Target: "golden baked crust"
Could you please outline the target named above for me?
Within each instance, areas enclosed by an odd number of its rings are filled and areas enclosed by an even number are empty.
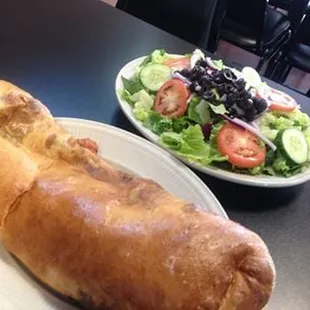
[[[139,310],[251,310],[262,309],[267,302],[273,290],[275,274],[274,266],[265,243],[254,233],[229,220],[200,211],[196,206],[171,195],[155,182],[115,170],[101,158],[83,147],[69,134],[55,122],[48,110],[41,103],[12,85],[0,81],[0,173],[1,177],[0,190],[7,194],[0,198],[0,236],[5,247],[27,266],[38,278],[58,292],[78,301],[88,309]]]

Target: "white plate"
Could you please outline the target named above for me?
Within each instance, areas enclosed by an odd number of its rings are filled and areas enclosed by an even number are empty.
[[[127,167],[127,169],[139,175],[150,178],[158,182],[169,191],[185,199],[200,205],[202,209],[208,211],[218,214],[227,219],[226,213],[212,193],[204,183],[192,172],[188,168],[173,157],[158,147],[142,138],[117,128],[99,123],[90,121],[74,119],[61,118],[57,120],[70,132],[74,135],[80,137],[88,137],[93,139],[98,142],[100,149],[100,154],[105,158],[120,166]],[[27,274],[21,268],[3,248],[0,243],[0,310],[74,310],[76,308],[64,302],[52,295],[46,290],[38,284]]]
[[[204,166],[197,163],[190,162],[187,160],[179,156],[170,149],[165,149],[168,151],[191,167],[196,169],[199,171],[217,178],[236,183],[252,186],[278,188],[295,186],[306,182],[310,180],[310,169],[304,172],[288,178],[269,176],[256,176],[244,175],[209,166],[209,167]],[[145,57],[140,57],[130,62],[123,67],[118,74],[116,79],[115,86],[116,95],[120,106],[125,115],[138,131],[148,139],[153,142],[159,145],[159,137],[148,129],[143,126],[141,122],[135,119],[131,106],[119,96],[119,89],[123,89],[123,85],[121,77],[130,78],[135,74],[135,70]]]

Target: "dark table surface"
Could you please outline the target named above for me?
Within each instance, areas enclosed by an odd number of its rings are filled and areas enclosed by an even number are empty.
[[[127,62],[134,58],[147,54],[155,48],[163,48],[170,52],[185,53],[193,50],[193,46],[96,0],[2,0],[0,4],[0,78],[8,80],[27,90],[48,105],[52,112],[56,116],[85,118],[115,125],[136,132],[119,110],[114,91],[114,83],[117,72]],[[277,268],[277,284],[275,293],[267,309],[310,310],[310,207],[310,183],[298,187],[286,189],[263,189],[241,186],[200,175],[216,195],[230,217],[258,233],[263,237],[269,247]],[[281,86],[275,85],[294,96],[306,111],[310,113],[310,101],[305,97]]]

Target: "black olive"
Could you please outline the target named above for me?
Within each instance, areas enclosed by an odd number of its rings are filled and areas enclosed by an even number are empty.
[[[180,73],[181,75],[187,78],[190,78],[191,76],[191,71],[187,69],[183,69]]]
[[[203,95],[203,98],[206,100],[214,100],[216,97],[215,93],[211,90],[206,91]]]
[[[233,100],[226,100],[225,102],[225,106],[228,107],[230,107],[234,105],[235,103],[235,101]]]
[[[232,85],[226,84],[225,87],[225,91],[224,89],[225,93],[237,92],[236,91],[236,90]]]
[[[200,66],[206,68],[207,66],[207,62],[202,58],[198,60],[195,65],[198,66]]]
[[[205,75],[203,75],[199,81],[200,85],[204,87],[206,86],[210,86],[211,84],[211,78]]]
[[[245,118],[249,121],[253,121],[257,115],[257,110],[253,107],[254,108],[246,109],[245,112]]]
[[[238,107],[244,110],[245,109],[248,107],[248,102],[245,100],[244,100],[240,99],[242,100],[237,100],[236,103]]]
[[[254,106],[258,113],[259,114],[263,112],[267,109],[267,104],[266,100],[265,100],[261,98],[253,98],[253,100]]]
[[[190,92],[194,93],[195,91],[196,93],[196,89],[199,85],[199,83],[195,81],[193,82],[189,85],[189,88]]]
[[[205,73],[206,72],[205,68],[204,68],[200,66],[195,66],[192,71],[192,72],[194,76],[194,78],[198,80],[202,78],[202,77]]]
[[[196,61],[195,66],[201,66],[201,64],[203,60],[203,58],[200,58],[200,59]]]
[[[237,79],[236,75],[230,70],[228,69],[226,69],[222,71],[223,75],[223,79],[224,78],[228,81],[236,81]]]
[[[239,117],[238,112],[238,110],[236,109],[234,105],[229,106],[225,105],[227,110],[229,111],[229,116],[233,118],[234,117]]]
[[[221,101],[225,103],[227,100],[227,94],[223,94],[220,99]]]
[[[247,99],[247,101],[249,108],[250,108],[254,107],[254,103],[252,99]]]
[[[225,85],[223,82],[221,85],[220,83],[217,87],[217,88],[221,93],[225,93]]]
[[[239,90],[245,89],[246,83],[243,79],[239,79],[235,81],[234,82],[235,87]]]

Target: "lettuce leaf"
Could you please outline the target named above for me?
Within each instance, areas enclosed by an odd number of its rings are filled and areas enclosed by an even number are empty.
[[[134,106],[134,102],[130,99],[131,95],[126,89],[121,89],[117,92],[119,92],[120,97],[132,106]]]
[[[194,125],[187,128],[180,133],[171,132],[167,132],[163,133],[160,137],[160,142],[162,146],[172,149],[178,154],[186,158],[191,161],[199,162],[204,165],[209,165],[214,162],[226,161],[228,159],[219,153],[217,149],[213,149],[210,143],[205,142],[203,134],[200,125]]]
[[[198,124],[202,124],[202,121],[200,117],[196,111],[195,109],[198,104],[199,104],[201,99],[197,96],[193,96],[188,105],[188,109],[187,114],[189,119],[190,119],[196,123]]]
[[[144,108],[149,110],[153,107],[154,101],[154,96],[147,93],[144,89],[130,96],[130,100],[135,103],[134,106],[136,108]]]
[[[202,99],[199,103],[194,109],[197,114],[199,117],[201,121],[200,125],[201,124],[206,124],[210,122],[211,121],[210,108],[210,104],[206,100]]]
[[[151,111],[148,118],[144,123],[145,126],[150,129],[154,133],[159,135],[165,132],[170,131],[172,130],[172,126],[173,124],[172,120],[166,117],[161,116],[160,114],[154,111]]]
[[[140,63],[139,68],[141,68],[150,63],[161,63],[166,59],[169,57],[165,50],[163,49],[157,49],[152,52],[152,53],[145,57],[141,64]]]
[[[149,94],[144,90],[140,90],[140,91],[130,96],[129,99],[133,104],[133,112],[135,116],[139,121],[144,122],[149,118],[152,107],[153,106],[154,98],[153,96]]]
[[[193,97],[189,103],[188,108],[188,118],[190,119],[196,123],[202,125],[210,122],[211,118],[210,111],[210,103],[203,99],[197,96],[193,96]]]
[[[138,77],[134,77],[130,79],[128,79],[122,76],[122,80],[124,88],[128,93],[132,95],[138,92],[144,88]]]
[[[163,61],[167,59],[168,57],[169,59],[169,56],[164,49],[159,49],[158,51],[158,49],[154,51],[151,55],[151,62],[154,63],[163,63]]]
[[[173,119],[173,123],[172,128],[174,132],[179,133],[185,129],[186,129],[194,123],[186,116],[184,116],[180,118]]]
[[[308,159],[310,162],[310,127],[306,128],[303,132],[307,142],[308,146]]]
[[[219,70],[223,70],[225,67],[224,62],[221,60],[212,60],[212,62],[217,69]]]
[[[137,108],[133,110],[133,112],[135,116],[135,118],[143,123],[144,123],[149,119],[151,112],[151,110],[148,110],[143,108],[141,109]]]
[[[280,155],[278,155],[275,160],[271,167],[277,172],[275,173],[282,175],[286,177],[289,177],[301,172],[303,170],[304,166],[302,165],[293,165],[286,160],[285,158]]]
[[[307,114],[302,112],[298,109],[293,110],[295,111],[289,112],[273,112],[274,115],[279,118],[281,117],[286,118],[293,122],[295,124],[292,126],[297,127],[302,127],[302,129],[305,129],[310,126],[310,118]]]
[[[209,104],[209,105],[212,110],[215,114],[222,115],[228,113],[228,112],[224,104],[214,105],[210,103]]]
[[[263,135],[270,140],[274,141],[277,135],[280,130],[284,130],[290,128],[295,128],[301,131],[307,129],[310,125],[310,120],[309,116],[305,113],[301,112],[301,111],[297,109],[292,112],[281,112],[275,111],[266,113],[260,118],[259,123],[260,128]]]

